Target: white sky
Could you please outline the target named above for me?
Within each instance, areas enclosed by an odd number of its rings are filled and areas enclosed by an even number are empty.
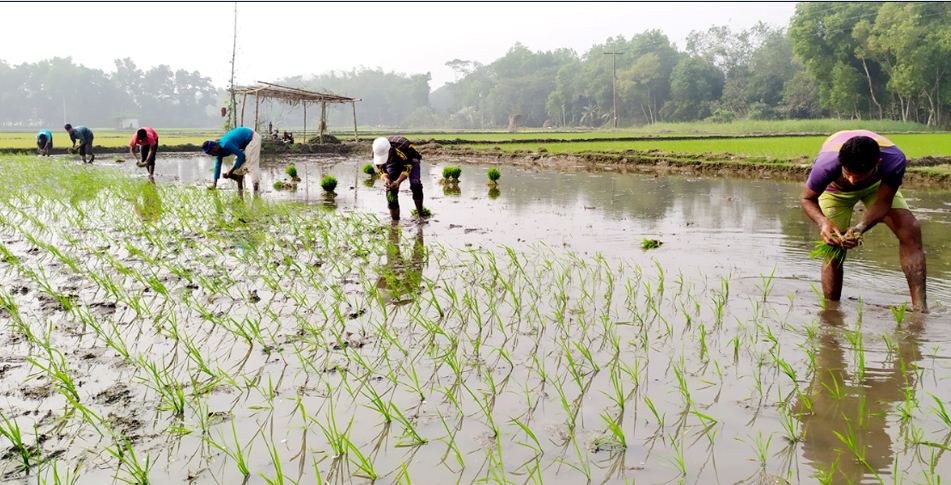
[[[432,73],[432,89],[454,79],[454,73],[443,64],[455,58],[488,63],[503,55],[517,40],[533,50],[548,50],[563,47],[574,48],[579,54],[612,35],[630,35],[657,27],[682,48],[688,32],[720,24],[744,29],[760,21],[784,27],[794,11],[795,3],[303,3],[239,3],[236,82],[242,84],[300,74],[307,75],[362,66],[406,73]],[[106,3],[1,3],[0,16],[4,21],[0,33],[0,59],[10,63],[32,62],[54,56],[69,57],[86,66],[112,71],[115,58],[131,57],[141,69],[161,64],[209,75],[217,86],[226,86],[230,73],[233,3],[170,3],[148,4]]]

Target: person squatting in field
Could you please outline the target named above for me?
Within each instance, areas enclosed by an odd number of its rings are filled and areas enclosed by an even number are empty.
[[[423,187],[421,181],[421,170],[420,165],[422,158],[421,154],[416,150],[408,139],[402,136],[392,136],[376,138],[372,144],[373,162],[383,181],[386,192],[387,203],[392,221],[398,221],[400,217],[400,207],[398,197],[398,191],[402,182],[409,178],[413,200],[415,204],[419,220],[423,220]]]
[[[138,145],[141,153],[141,161],[136,165],[146,168],[148,172],[150,181],[154,182],[154,174],[156,155],[159,138],[156,131],[149,127],[140,127],[132,137],[129,144],[129,150],[131,157],[136,158],[135,149]]]
[[[72,148],[75,149],[77,141],[79,141],[79,153],[82,157],[83,163],[92,163],[95,158],[93,151],[94,134],[91,130],[84,126],[73,127],[71,124],[67,123],[64,127],[72,142]],[[86,157],[88,152],[89,157],[88,162]]]
[[[222,178],[221,167],[223,157],[235,155],[236,159],[235,163],[228,172],[224,174],[224,178],[230,178],[237,183],[239,191],[243,191],[244,186],[243,182],[245,174],[249,174],[255,194],[259,191],[261,139],[260,135],[249,128],[239,127],[231,130],[217,141],[209,140],[202,143],[202,149],[205,153],[216,157],[213,182],[209,189],[216,189],[218,178]]]
[[[53,147],[53,143],[52,134],[50,130],[44,129],[38,132],[36,136],[37,147],[41,156],[50,156],[50,151]]]
[[[913,310],[926,313],[926,263],[920,224],[910,210],[899,189],[902,183],[907,162],[904,153],[887,138],[867,130],[851,130],[834,133],[824,142],[807,179],[801,200],[802,209],[820,228],[822,240],[827,244],[850,249],[858,246],[860,239],[845,236],[863,234],[883,221],[898,238],[900,262],[909,287]],[[822,285],[825,298],[832,301],[840,300],[843,281],[843,260],[832,260],[825,263],[822,270]],[[863,220],[848,230],[854,207],[860,200],[866,209]]]

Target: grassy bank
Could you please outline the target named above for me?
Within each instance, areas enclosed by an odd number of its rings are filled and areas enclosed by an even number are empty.
[[[178,129],[174,130],[157,130],[159,134],[160,145],[183,145],[188,144],[199,145],[204,141],[210,139],[216,139],[222,135],[222,131],[206,130],[193,130]],[[134,131],[103,130],[93,128],[95,145],[106,147],[122,147],[127,146]],[[16,148],[31,149],[36,147],[35,132],[6,132],[0,134],[0,148]],[[67,147],[72,144],[64,130],[52,130],[54,147]]]
[[[396,128],[389,130],[368,129],[359,131],[361,138],[369,138],[396,133],[400,133],[411,139],[455,139],[481,141],[532,139],[562,139],[566,140],[600,138],[611,138],[644,136],[697,135],[703,136],[720,135],[749,135],[808,133],[822,134],[851,129],[866,129],[883,133],[914,132],[936,131],[924,124],[898,121],[817,119],[819,120],[742,120],[726,123],[700,122],[680,123],[659,123],[651,125],[613,129],[551,129],[525,128],[516,133],[510,133],[504,130],[449,130],[439,129],[406,131]]]
[[[501,150],[511,152],[523,150],[534,151],[544,148],[550,153],[617,152],[628,150],[658,150],[666,152],[703,153],[730,153],[741,155],[759,157],[786,158],[814,157],[825,139],[824,135],[799,137],[746,138],[722,139],[619,141],[550,142],[542,143],[508,143],[496,145],[473,145],[473,148],[484,150]],[[926,156],[944,156],[951,155],[951,134],[941,133],[927,134],[897,134],[888,136],[894,142],[911,158]]]

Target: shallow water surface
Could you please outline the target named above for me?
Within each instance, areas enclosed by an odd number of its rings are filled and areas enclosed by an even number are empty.
[[[943,383],[948,375],[951,207],[947,191],[903,191],[923,225],[929,260],[930,315],[901,313],[908,298],[894,239],[886,227],[875,228],[848,263],[843,303],[825,303],[815,294],[820,263],[808,255],[818,231],[797,206],[800,184],[774,181],[529,170],[503,166],[497,190],[486,187],[486,166],[445,159],[422,166],[426,205],[435,214],[427,224],[411,222],[408,184],[400,193],[405,220],[391,227],[381,185],[359,172],[365,160],[295,158],[302,181],[294,192],[271,189],[291,159],[266,162],[262,198],[238,197],[228,180],[215,192],[192,188],[210,181],[210,157],[162,155],[157,166],[158,185],[105,178],[114,171],[67,166],[82,183],[11,196],[0,208],[5,235],[0,320],[0,381],[8,412],[26,430],[40,429],[39,447],[60,472],[78,465],[81,484],[135,477],[128,453],[107,452],[121,435],[140,461],[150,457],[152,483],[257,483],[280,474],[301,483],[369,483],[374,473],[382,483],[631,483],[933,482],[950,472],[951,420],[943,410],[951,392]],[[0,458],[3,479],[34,484],[36,478],[18,472],[15,452]],[[463,166],[458,192],[437,182],[446,164]],[[77,398],[100,418],[78,412],[62,373],[75,377]],[[338,178],[337,196],[327,199],[318,184],[325,174]],[[641,240],[662,240],[660,248],[642,251]],[[252,478],[243,479],[237,456],[242,453]],[[119,171],[143,177],[143,171],[127,164]],[[272,198],[305,204],[268,204]],[[176,391],[187,397],[176,411]]]

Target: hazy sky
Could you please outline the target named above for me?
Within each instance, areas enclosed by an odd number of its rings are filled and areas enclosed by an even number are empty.
[[[567,46],[581,53],[612,35],[631,35],[654,27],[662,30],[682,48],[688,32],[725,24],[744,29],[761,20],[776,26],[786,25],[795,8],[795,3],[348,3],[239,3],[236,81],[241,84],[299,74],[307,75],[362,66],[406,73],[431,73],[433,89],[455,78],[444,62],[457,58],[487,63],[503,55],[517,41],[534,50],[548,50]],[[115,58],[130,57],[142,68],[161,64],[200,72],[225,87],[230,74],[233,15],[233,3],[172,3],[150,4],[99,3],[1,4],[0,17],[5,20],[0,31],[0,59],[10,63],[31,62],[55,56],[71,56],[79,64],[111,71]]]

